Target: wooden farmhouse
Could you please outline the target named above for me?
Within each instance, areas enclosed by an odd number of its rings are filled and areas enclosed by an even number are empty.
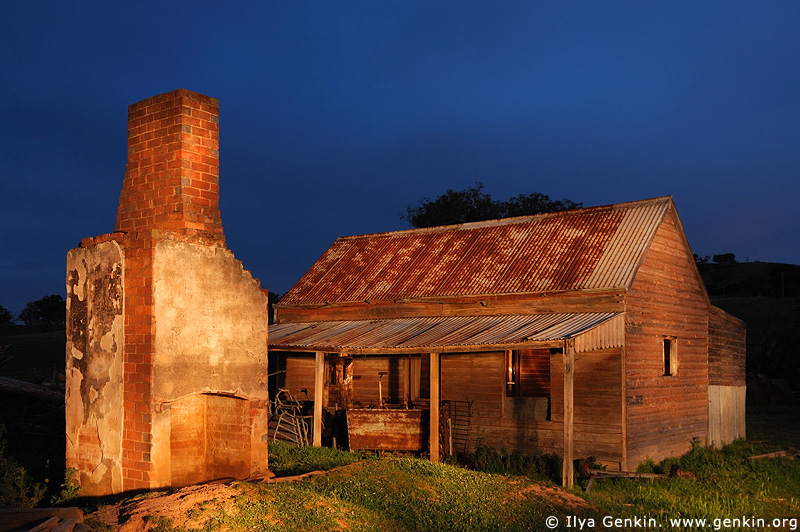
[[[339,238],[276,306],[276,323],[269,328],[270,370],[273,374],[273,391],[305,389],[313,402],[313,444],[330,441],[356,449],[427,451],[434,461],[442,454],[473,450],[476,442],[526,453],[553,452],[565,457],[565,484],[572,483],[572,461],[592,456],[612,469],[631,470],[648,457],[657,460],[688,451],[694,439],[719,445],[744,435],[745,361],[745,323],[712,306],[670,196],[649,200],[494,221]]]

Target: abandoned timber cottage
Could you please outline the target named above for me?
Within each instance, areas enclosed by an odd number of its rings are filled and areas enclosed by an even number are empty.
[[[565,457],[564,482],[571,483],[572,459],[593,457],[610,468],[628,470],[648,458],[658,459],[687,452],[694,438],[720,444],[744,435],[745,361],[744,323],[711,305],[670,196],[650,200],[525,217],[342,238],[335,242],[276,306],[276,323],[270,327],[270,365],[282,373],[276,387],[312,390],[319,417],[323,406],[335,419],[346,418],[346,435],[353,449],[471,451],[478,439],[487,445],[525,453],[554,452]]]
[[[179,486],[224,477],[245,478],[267,473],[267,442],[276,436],[284,410],[272,409],[302,388],[308,395],[310,441],[366,450],[427,452],[431,457],[473,450],[476,442],[528,453],[551,452],[564,456],[564,483],[571,483],[572,459],[593,457],[612,468],[626,470],[646,459],[685,453],[694,437],[717,445],[744,435],[745,324],[711,305],[670,197],[505,220],[341,238],[336,241],[276,306],[276,323],[269,326],[266,292],[226,247],[219,215],[218,101],[183,89],[145,100],[129,107],[128,158],[114,233],[85,239],[67,255],[67,466],[76,468],[85,495]]]

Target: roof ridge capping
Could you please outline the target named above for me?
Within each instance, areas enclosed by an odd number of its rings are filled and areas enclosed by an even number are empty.
[[[492,227],[522,223],[535,219],[543,219],[551,217],[582,215],[592,211],[623,210],[647,206],[656,204],[673,202],[673,195],[667,195],[647,199],[575,209],[529,215],[455,224],[373,233],[337,237],[336,241],[356,240],[363,238],[404,236],[410,234],[420,234],[461,229],[468,230],[483,227]]]

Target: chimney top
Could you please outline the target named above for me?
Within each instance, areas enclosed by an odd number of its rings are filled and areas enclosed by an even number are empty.
[[[119,204],[115,230],[119,232],[129,232],[154,229],[178,234],[201,242],[225,245],[219,209],[219,103],[217,99],[183,89],[148,98],[128,107],[128,159]]]

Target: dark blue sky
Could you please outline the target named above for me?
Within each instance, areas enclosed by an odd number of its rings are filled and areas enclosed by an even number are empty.
[[[481,181],[497,200],[534,191],[592,206],[673,194],[693,252],[703,255],[732,252],[741,260],[800,263],[800,2],[794,0],[703,2],[506,2],[382,1],[344,2],[76,1],[0,0],[0,303],[16,315],[28,301],[64,291],[65,253],[84,237],[112,232],[126,161],[127,105],[151,96],[183,87],[221,100],[221,214],[228,245],[267,289],[285,293],[337,236],[408,228],[400,217],[409,204]]]

